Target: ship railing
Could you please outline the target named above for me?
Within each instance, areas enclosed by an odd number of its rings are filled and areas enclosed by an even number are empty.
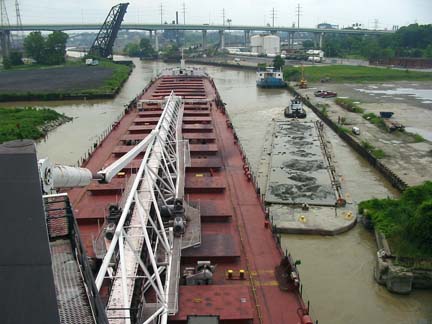
[[[115,118],[113,120],[106,129],[99,134],[96,139],[91,145],[87,151],[78,159],[76,165],[80,167],[85,166],[87,162],[91,156],[94,152],[106,138],[112,131],[112,130],[118,126],[121,120],[129,109],[130,109],[130,106],[127,106],[127,108],[121,111],[121,113]]]
[[[265,193],[261,193],[261,188],[255,173],[254,169],[248,159],[245,153],[246,152],[243,146],[232,125],[232,120],[227,109],[223,110],[226,115],[228,120],[227,125],[231,125],[232,130],[236,143],[238,146],[244,162],[244,167],[246,167],[250,170],[251,176],[250,181],[253,183],[260,202],[261,207],[264,211],[266,220],[269,221],[272,227],[273,235],[274,239],[279,250],[281,255],[285,255],[290,257],[287,251],[283,251],[281,241],[281,235],[277,233],[277,227],[273,223],[273,219],[270,213],[270,209],[266,207],[265,202]],[[311,318],[315,319],[317,318],[311,306],[310,299],[306,293],[303,285],[300,280],[299,286],[299,290],[300,302],[303,303],[303,310],[306,310],[307,315],[311,316]],[[318,320],[315,320],[315,324],[318,324]],[[295,268],[297,272],[297,268],[295,267]]]
[[[104,306],[101,300],[96,286],[91,268],[88,262],[88,258],[82,244],[78,228],[67,193],[43,195],[45,211],[47,228],[50,242],[59,239],[68,239],[71,245],[73,254],[75,259],[78,264],[84,284],[89,303],[96,323],[104,324],[108,324],[108,320],[106,316]]]

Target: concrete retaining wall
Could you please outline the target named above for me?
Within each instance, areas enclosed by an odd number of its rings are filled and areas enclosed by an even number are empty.
[[[412,267],[397,265],[397,258],[393,257],[387,241],[383,234],[375,231],[376,242],[378,247],[376,263],[374,269],[374,279],[380,284],[385,285],[389,291],[400,294],[409,294],[414,289],[432,289],[432,270],[418,268],[414,266]]]
[[[206,65],[215,66],[225,67],[237,69],[248,70],[255,71],[257,70],[257,66],[252,66],[236,64],[221,62],[210,61],[206,60],[192,59],[187,59],[186,62],[189,63]]]

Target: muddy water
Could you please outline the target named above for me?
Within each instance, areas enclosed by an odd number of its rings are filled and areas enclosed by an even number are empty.
[[[417,291],[408,296],[397,296],[389,293],[373,281],[372,272],[376,247],[372,235],[359,225],[348,233],[334,237],[288,235],[283,237],[283,244],[293,255],[296,259],[301,259],[300,272],[307,296],[311,300],[314,317],[322,323],[428,323],[426,319],[432,320],[432,292]],[[53,106],[56,110],[75,117],[73,122],[60,127],[38,146],[40,156],[49,156],[56,161],[73,164],[92,144],[99,135],[116,117],[121,111],[123,107],[165,64],[135,61],[136,68],[120,94],[115,100],[78,103],[68,102],[40,104],[44,106]],[[204,67],[214,79],[220,93],[227,106],[235,127],[253,168],[257,168],[263,148],[268,125],[272,118],[283,118],[283,109],[291,98],[285,90],[263,90],[255,88],[255,73],[251,72],[213,67]],[[335,136],[330,135],[341,172],[351,197],[355,202],[372,197],[382,197],[391,196],[395,194],[380,176],[373,172],[367,164],[357,158],[353,152]]]

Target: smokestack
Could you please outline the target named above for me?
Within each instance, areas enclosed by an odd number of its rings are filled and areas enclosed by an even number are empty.
[[[178,26],[179,22],[178,15],[178,11],[176,11],[176,23]]]

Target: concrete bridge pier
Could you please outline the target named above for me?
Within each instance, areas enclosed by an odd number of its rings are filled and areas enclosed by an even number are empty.
[[[294,45],[294,38],[295,32],[289,32],[288,35],[288,43],[289,49],[293,49]]]
[[[8,30],[1,30],[0,33],[0,38],[1,54],[3,58],[8,57],[10,53],[11,44],[10,35],[10,31]]]
[[[159,43],[157,30],[154,31],[155,43],[155,49],[158,53],[159,49]]]
[[[202,49],[205,50],[207,49],[207,30],[202,30]]]
[[[224,30],[220,30],[219,32],[220,40],[220,49],[224,49],[225,47],[225,39]]]
[[[317,48],[322,49],[323,43],[323,41],[324,33],[322,32],[318,33],[314,33],[314,48]]]
[[[245,47],[249,47],[250,45],[250,30],[245,30],[244,33],[244,45]]]

